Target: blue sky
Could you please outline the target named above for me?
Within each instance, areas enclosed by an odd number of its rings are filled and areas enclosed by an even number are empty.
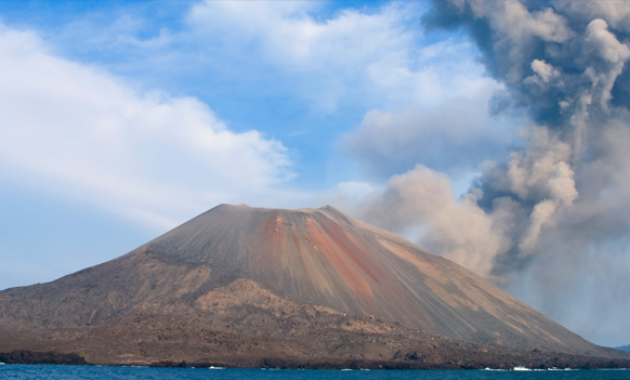
[[[318,207],[330,204],[355,216],[367,215],[363,206],[420,165],[441,185],[454,208],[470,208],[465,197],[471,183],[494,162],[504,160],[524,144],[521,131],[532,124],[524,107],[516,107],[504,85],[487,73],[475,42],[462,29],[426,31],[420,21],[432,4],[422,1],[307,1],[94,1],[0,1],[0,97],[4,116],[0,116],[0,213],[0,289],[46,281],[119,256],[220,203],[287,208]],[[420,223],[396,229],[413,241],[421,242],[426,230]],[[614,343],[608,336],[593,334],[591,339]]]
[[[475,61],[476,49],[465,36],[438,32],[426,36],[419,21],[428,4],[420,2],[270,2],[34,2],[0,2],[0,21],[13,71],[21,67],[12,84],[25,89],[17,96],[7,91],[4,96],[13,97],[16,118],[30,123],[21,136],[13,136],[12,148],[22,150],[2,160],[8,203],[7,215],[21,215],[35,201],[41,214],[58,214],[64,224],[77,219],[84,230],[89,223],[99,226],[103,219],[120,218],[107,228],[118,241],[118,225],[136,230],[139,237],[108,253],[113,257],[219,203],[243,203],[267,207],[294,207],[321,206],[339,193],[339,184],[357,181],[357,190],[380,186],[392,175],[411,170],[420,159],[430,160],[434,169],[450,171],[463,179],[462,192],[478,164],[490,154],[478,154],[474,163],[463,157],[456,161],[416,151],[418,139],[433,139],[420,148],[434,150],[434,144],[458,137],[448,131],[426,130],[424,135],[404,136],[404,130],[414,126],[402,126],[400,136],[417,140],[402,143],[397,135],[380,147],[370,143],[372,136],[357,133],[365,119],[375,114],[404,117],[405,113],[434,113],[453,99],[466,103],[478,124],[484,120],[487,100],[500,85],[484,75],[483,67]],[[203,133],[203,128],[221,130],[226,140],[210,135],[215,144],[235,144],[221,152],[205,154],[211,147],[195,146],[196,133]],[[159,108],[170,108],[165,123],[156,127],[153,113]],[[4,287],[51,279],[66,272],[58,271],[47,277],[0,284]],[[501,152],[501,144],[511,144],[511,131],[501,131],[503,140],[491,147]],[[487,142],[480,139],[466,148],[474,151]],[[36,257],[38,252],[17,252],[17,256]],[[183,141],[173,139],[189,133]]]

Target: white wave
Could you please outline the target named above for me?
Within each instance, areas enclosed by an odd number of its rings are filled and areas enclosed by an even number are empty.
[[[531,371],[531,369],[521,366],[516,366],[512,369],[515,371]]]

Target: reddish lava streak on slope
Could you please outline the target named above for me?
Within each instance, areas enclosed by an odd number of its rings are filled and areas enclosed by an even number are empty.
[[[342,279],[349,288],[353,291],[369,297],[374,297],[370,286],[357,266],[351,264],[348,259],[348,251],[336,245],[329,235],[324,232],[321,227],[314,222],[307,222],[307,229],[313,240],[313,246],[312,251],[322,262],[325,258],[330,265],[324,265],[325,268],[330,268],[336,276]]]
[[[329,235],[337,246],[358,266],[377,283],[380,284],[378,277],[384,278],[384,273],[380,270],[381,264],[375,261],[373,257],[367,254],[369,252],[368,249],[355,239],[344,231],[338,224],[330,220],[326,220],[323,224],[324,231]],[[378,275],[377,275],[373,272],[378,272]]]

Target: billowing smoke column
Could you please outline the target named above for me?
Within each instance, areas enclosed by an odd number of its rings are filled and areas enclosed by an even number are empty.
[[[526,148],[512,152],[505,162],[483,164],[483,174],[463,200],[452,199],[449,179],[420,165],[414,170],[391,179],[388,187],[365,212],[364,217],[370,221],[398,231],[420,225],[425,230],[418,242],[431,251],[439,253],[508,288],[544,312],[589,338],[608,344],[621,344],[630,339],[627,317],[630,313],[630,151],[630,69],[626,63],[630,58],[630,1],[586,1],[564,0],[550,2],[506,0],[435,0],[424,21],[427,27],[466,30],[477,44],[488,72],[507,86],[512,101],[529,112],[533,123],[523,131]],[[626,327],[619,335],[619,325]]]

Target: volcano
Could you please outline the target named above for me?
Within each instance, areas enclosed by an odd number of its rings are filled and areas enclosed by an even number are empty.
[[[70,362],[100,364],[177,365],[217,365],[251,367],[269,366],[331,368],[348,366],[374,368],[464,368],[525,366],[629,366],[630,356],[619,351],[595,346],[455,263],[426,252],[401,237],[352,218],[329,206],[318,209],[282,210],[220,205],[121,257],[44,284],[0,291],[0,360],[7,362]]]

